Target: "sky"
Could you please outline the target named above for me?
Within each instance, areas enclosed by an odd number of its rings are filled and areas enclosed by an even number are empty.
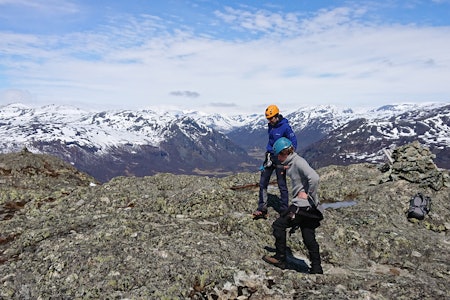
[[[38,106],[50,104],[69,105],[84,109],[158,109],[196,110],[212,113],[234,114],[245,113],[263,113],[268,104],[276,104],[282,111],[291,111],[305,106],[334,105],[345,107],[375,107],[388,104],[409,103],[450,102],[450,0],[431,0],[327,1],[323,0],[245,1],[213,0],[0,0],[0,105],[16,103]]]

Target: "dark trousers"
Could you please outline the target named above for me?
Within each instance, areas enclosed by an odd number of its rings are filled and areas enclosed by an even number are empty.
[[[275,160],[272,166],[264,169],[261,174],[259,185],[259,193],[258,210],[262,211],[267,209],[267,189],[272,174],[274,170],[276,173],[278,187],[280,192],[281,200],[279,211],[281,212],[287,210],[289,201],[288,190],[286,180],[286,173],[284,169],[276,166],[278,165],[281,166],[279,162]]]
[[[311,268],[321,268],[321,261],[319,249],[319,245],[316,240],[315,229],[320,226],[320,220],[317,218],[311,218],[306,215],[308,214],[301,211],[297,214],[293,220],[288,212],[283,214],[273,222],[272,226],[275,239],[276,256],[283,260],[286,260],[287,243],[286,238],[286,229],[299,226],[301,230],[303,241],[309,253],[309,258],[311,262]]]

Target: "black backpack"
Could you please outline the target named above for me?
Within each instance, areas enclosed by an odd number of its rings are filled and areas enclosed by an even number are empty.
[[[410,202],[409,209],[408,208],[407,218],[414,218],[419,220],[423,220],[428,213],[430,212],[431,208],[431,200],[429,197],[425,196],[420,193],[415,194],[412,198],[411,196]]]

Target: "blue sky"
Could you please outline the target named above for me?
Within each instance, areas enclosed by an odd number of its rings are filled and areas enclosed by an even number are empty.
[[[0,0],[0,105],[16,102],[33,105],[60,104],[89,109],[190,109],[228,114],[261,112],[269,104],[276,104],[285,111],[313,105],[328,104],[349,107],[374,107],[385,104],[402,103],[450,102],[450,0],[321,1],[317,0],[264,1],[140,0],[117,1],[95,0]]]

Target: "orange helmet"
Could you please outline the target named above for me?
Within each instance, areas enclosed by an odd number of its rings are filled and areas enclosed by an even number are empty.
[[[270,105],[266,108],[265,113],[265,115],[267,119],[270,119],[275,116],[279,114],[279,110],[277,106],[275,105]]]

